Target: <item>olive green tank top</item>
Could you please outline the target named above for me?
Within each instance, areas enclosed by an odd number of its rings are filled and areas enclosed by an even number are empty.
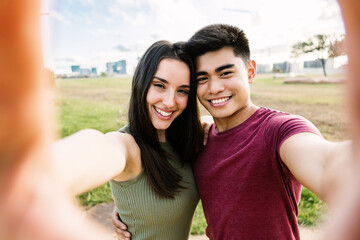
[[[181,165],[179,157],[175,152],[169,143],[160,143],[163,150],[170,154],[171,157],[167,159],[183,178],[182,184],[187,189],[180,189],[180,192],[176,194],[174,199],[160,198],[154,191],[150,185],[143,170],[136,178],[123,182],[111,180],[110,184],[115,203],[116,208],[123,222],[128,226],[128,230],[132,235],[131,240],[147,239],[160,240],[183,240],[188,239],[194,212],[199,200],[199,196],[190,164]],[[129,132],[128,125],[120,130],[124,132]]]

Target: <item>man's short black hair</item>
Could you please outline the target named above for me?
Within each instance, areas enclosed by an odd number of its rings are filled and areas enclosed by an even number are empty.
[[[233,48],[234,55],[242,58],[246,65],[250,60],[250,53],[249,42],[245,34],[242,30],[235,26],[224,24],[214,24],[205,27],[196,32],[185,44],[184,49],[191,55],[193,59],[206,53],[212,51],[216,51],[226,46],[229,46]]]

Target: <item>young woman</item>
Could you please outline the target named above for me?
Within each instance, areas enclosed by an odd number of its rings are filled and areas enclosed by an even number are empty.
[[[196,85],[191,58],[181,48],[181,43],[173,44],[166,41],[160,41],[153,44],[145,53],[137,67],[133,78],[129,112],[129,124],[117,132],[112,132],[105,135],[95,130],[83,130],[54,144],[54,169],[58,169],[59,175],[73,194],[79,194],[110,180],[111,187],[117,210],[123,221],[128,224],[128,230],[132,235],[132,239],[188,239],[192,219],[199,197],[190,164],[196,157],[202,145],[203,134],[201,125],[196,97]]]

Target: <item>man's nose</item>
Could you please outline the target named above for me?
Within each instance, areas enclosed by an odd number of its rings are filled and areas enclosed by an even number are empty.
[[[208,86],[209,86],[209,92],[212,94],[216,94],[223,91],[224,90],[224,86],[220,79],[215,78],[211,78],[213,79],[210,79]]]

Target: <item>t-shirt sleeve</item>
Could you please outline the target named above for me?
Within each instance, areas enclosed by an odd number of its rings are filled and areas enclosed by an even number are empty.
[[[321,137],[322,137],[322,135],[318,129],[308,120],[300,116],[294,115],[285,115],[279,118],[279,125],[277,141],[276,148],[277,148],[277,152],[279,152],[281,146],[284,141],[290,137],[298,133],[308,132],[311,133],[315,134]]]
[[[267,136],[269,145],[268,145],[270,152],[276,151],[275,154],[279,156],[280,147],[285,140],[294,135],[300,133],[307,132],[315,134],[322,137],[320,131],[308,120],[300,116],[288,114],[281,113],[274,116],[269,120],[268,125],[268,130],[266,136]]]
[[[280,148],[284,141],[290,137],[296,134],[306,132],[312,133],[322,137],[320,131],[308,120],[300,116],[288,114],[283,113],[273,117],[269,122],[268,128],[267,137],[270,137],[268,146],[269,150],[277,160],[281,166],[286,176],[291,178],[292,174],[287,167],[282,161],[280,155]]]

